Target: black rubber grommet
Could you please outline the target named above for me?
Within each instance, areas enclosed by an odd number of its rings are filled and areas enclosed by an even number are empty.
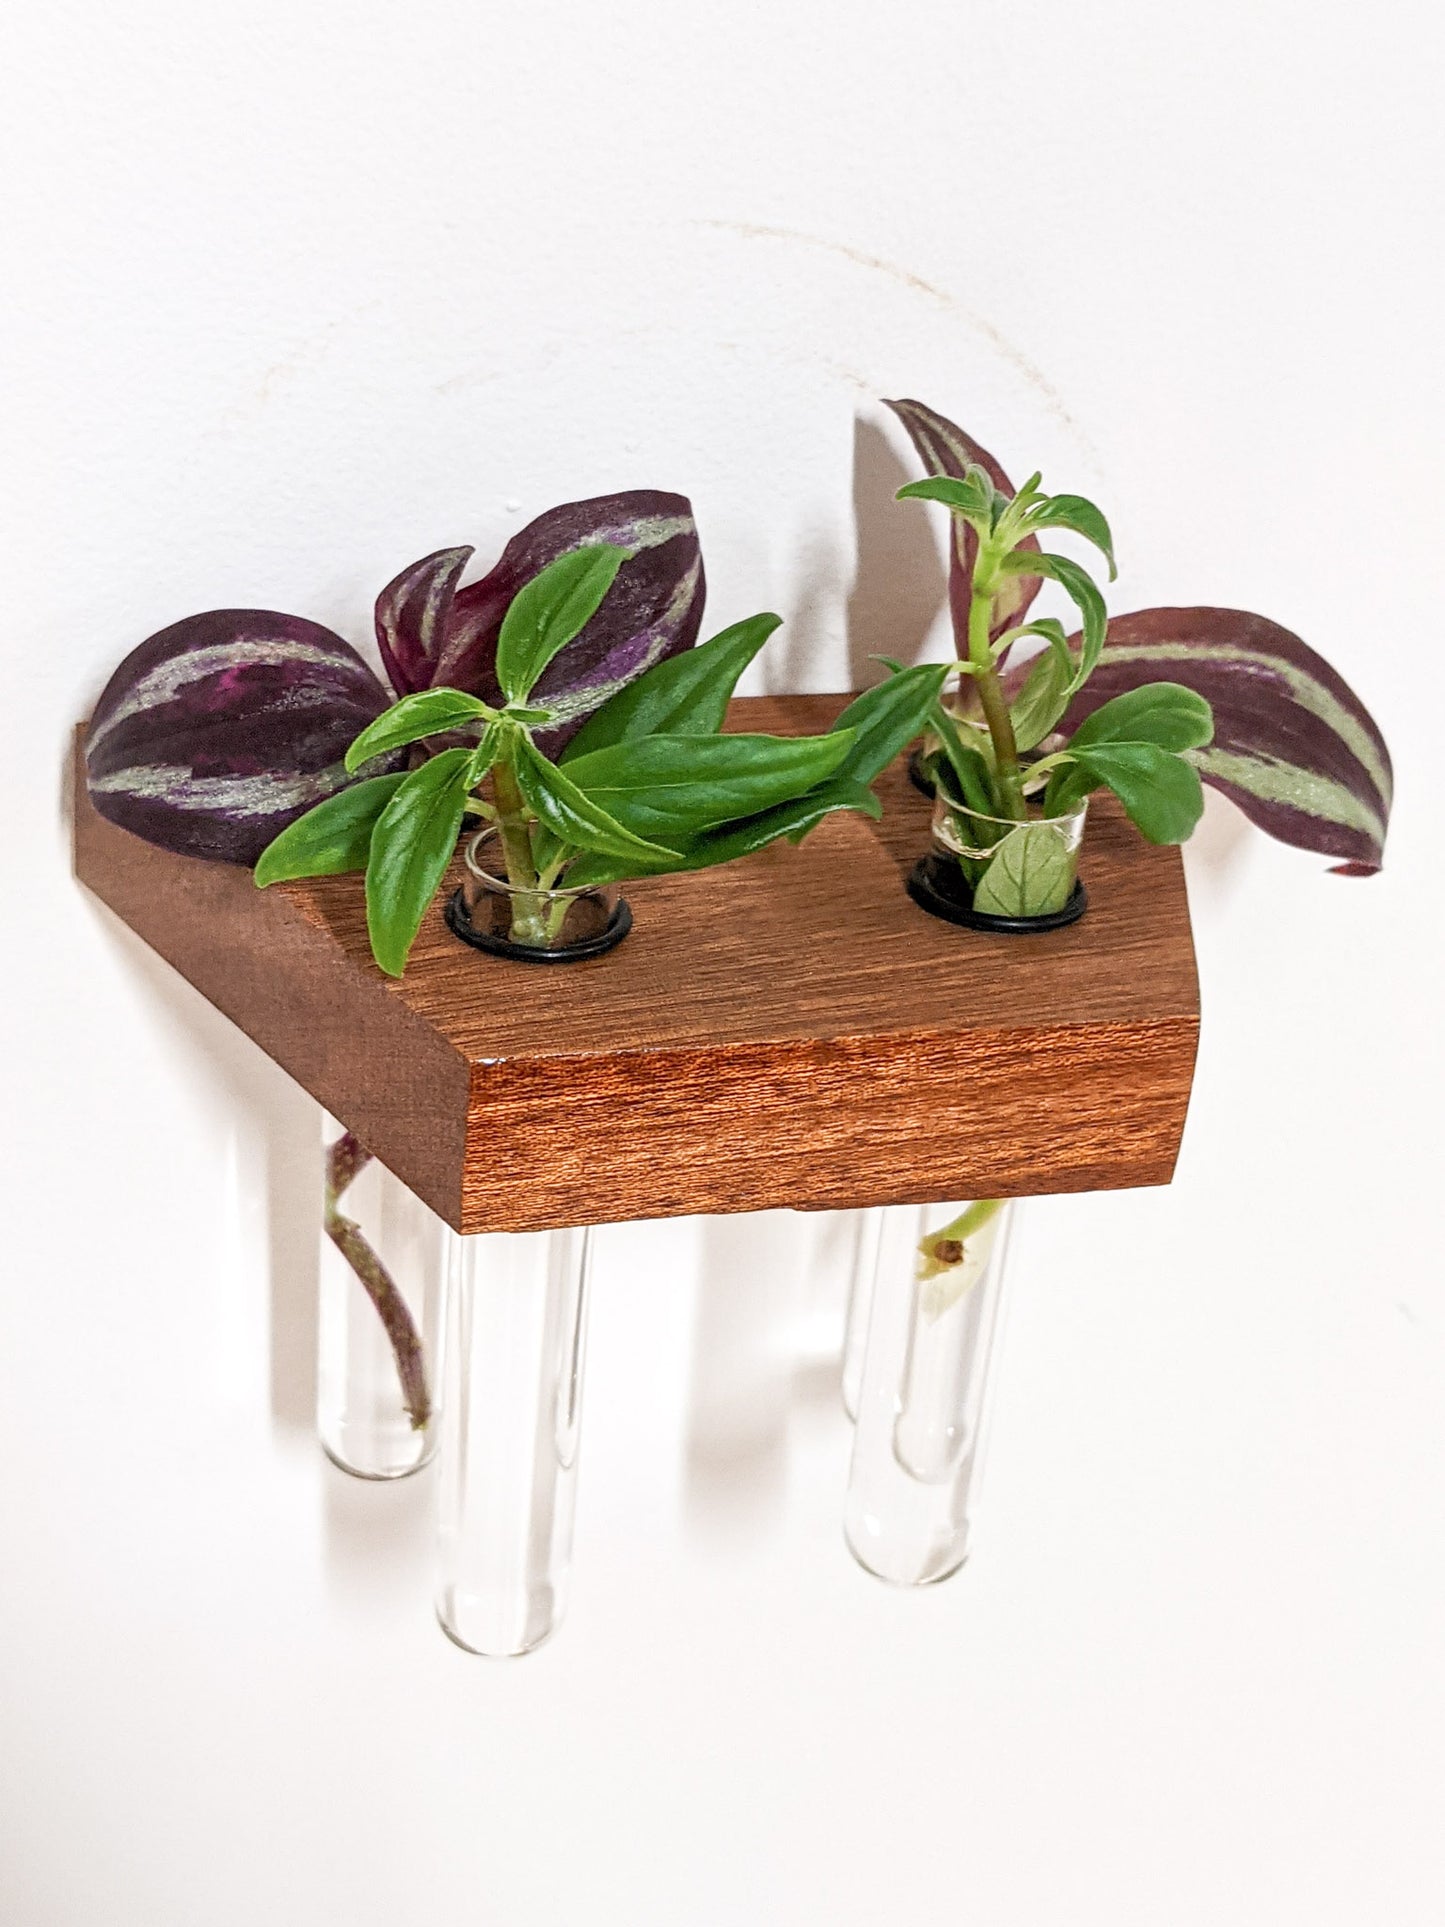
[[[620,898],[606,928],[595,936],[555,949],[516,943],[506,938],[476,931],[468,918],[462,893],[459,888],[449,900],[444,911],[445,921],[455,936],[472,947],[494,955],[528,963],[557,965],[599,957],[614,949],[630,932],[633,922],[631,910],[625,898]]]
[[[907,768],[912,785],[930,799],[936,795],[936,786],[926,773],[924,752],[919,748],[915,748],[909,756]]]
[[[1082,881],[1077,880],[1068,901],[1058,910],[1038,917],[1007,917],[974,911],[967,885],[955,866],[931,855],[920,859],[908,877],[907,888],[912,900],[931,915],[963,927],[998,934],[1040,934],[1063,928],[1079,920],[1088,906],[1088,896]]]

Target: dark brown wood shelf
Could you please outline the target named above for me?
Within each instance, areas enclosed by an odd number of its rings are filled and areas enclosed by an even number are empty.
[[[834,815],[796,849],[783,843],[726,869],[628,884],[636,928],[621,948],[598,960],[550,969],[493,958],[459,944],[432,910],[401,983],[383,977],[368,953],[361,879],[345,876],[255,890],[249,871],[163,853],[97,817],[77,780],[74,862],[78,878],[462,1233],[778,1207],[820,1208],[1161,1184],[1173,1173],[1191,1086],[1199,1022],[1197,982],[1180,855],[1144,845],[1109,799],[1092,807],[1082,866],[1091,908],[1075,926],[1041,937],[984,936],[930,919],[903,892],[908,868],[927,847],[929,809],[899,763],[881,782],[883,822]],[[845,697],[750,698],[733,704],[732,727],[790,733],[827,727]]]

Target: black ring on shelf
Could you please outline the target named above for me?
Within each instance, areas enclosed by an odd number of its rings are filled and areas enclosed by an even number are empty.
[[[925,756],[921,748],[915,748],[909,756],[907,768],[909,778],[914,787],[926,796],[932,799],[936,794],[936,786],[925,771]]]
[[[1082,881],[1077,879],[1070,897],[1059,910],[1036,917],[1009,917],[974,911],[967,886],[954,865],[930,854],[918,860],[909,876],[906,889],[914,902],[928,913],[956,925],[990,933],[1009,934],[1041,934],[1071,925],[1084,914],[1089,901]]]
[[[485,952],[523,962],[554,965],[590,959],[606,954],[622,942],[632,928],[632,913],[625,898],[620,898],[606,928],[597,935],[554,949],[516,943],[510,939],[476,931],[467,914],[462,892],[459,888],[449,900],[444,911],[445,921],[455,936],[469,945]]]

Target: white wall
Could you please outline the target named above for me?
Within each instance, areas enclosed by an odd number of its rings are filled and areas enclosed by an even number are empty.
[[[250,1922],[743,1923],[963,1915],[996,1926],[1437,1922],[1445,1727],[1438,805],[1424,775],[1439,705],[1441,30],[1436,7],[1386,0],[1366,11],[1243,0],[1204,5],[660,5],[99,4],[30,1],[6,25],[4,451],[5,1264],[0,1272],[0,1918],[13,1927],[249,1927]],[[1297,628],[1357,685],[1392,741],[1401,784],[1387,873],[1349,883],[1213,810],[1189,860],[1207,1012],[1196,1100],[1172,1191],[1040,1203],[1022,1235],[983,1546],[965,1575],[928,1596],[895,1596],[851,1567],[836,1528],[846,1444],[829,1385],[827,1317],[794,1283],[793,1224],[643,1227],[609,1240],[597,1300],[573,1617],[552,1647],[513,1668],[466,1662],[429,1622],[425,1489],[360,1490],[323,1468],[305,1430],[313,1143],[310,1105],[69,882],[59,801],[65,734],[125,649],[193,608],[261,602],[365,634],[375,589],[416,554],[467,539],[487,557],[526,516],[564,498],[632,484],[687,489],[701,517],[716,625],[769,605],[788,618],[773,685],[836,689],[870,650],[917,643],[938,608],[939,569],[919,511],[887,507],[900,459],[875,398],[904,392],[962,418],[1011,465],[1103,499],[1125,558],[1116,607],[1200,599],[1257,608]]]

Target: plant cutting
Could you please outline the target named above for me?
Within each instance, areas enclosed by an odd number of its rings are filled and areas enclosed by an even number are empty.
[[[1055,928],[1083,912],[1085,897],[1073,874],[1089,795],[1111,788],[1143,835],[1160,844],[1186,841],[1202,813],[1201,781],[1216,787],[1277,840],[1332,857],[1338,874],[1373,875],[1382,859],[1393,788],[1389,751],[1370,713],[1340,676],[1299,638],[1264,617],[1226,608],[1148,609],[1110,618],[1094,575],[1076,560],[1042,551],[1040,536],[1066,529],[1091,544],[1115,576],[1113,537],[1102,513],[1082,496],[1044,494],[1037,474],[1016,491],[994,456],[954,423],[915,400],[889,402],[931,474],[898,490],[899,498],[938,501],[951,511],[949,602],[958,654],[956,684],[939,692],[919,773],[935,789],[934,856],[922,860],[909,883],[916,902],[948,919],[1002,931]],[[985,1199],[920,1241],[915,1268],[934,1308],[952,1302],[943,1280],[962,1274],[969,1247],[999,1208]],[[1079,612],[1079,630],[1030,614],[1034,598],[1047,580],[1059,584]],[[1029,661],[1011,662],[1013,648],[1034,639],[1043,645]]]
[[[1044,494],[1037,474],[1010,496],[974,461],[960,477],[936,477],[906,485],[899,497],[942,502],[974,538],[964,653],[954,666],[971,699],[949,711],[937,702],[930,723],[939,743],[928,769],[936,788],[934,830],[945,856],[924,860],[909,882],[916,901],[948,919],[1003,930],[1054,928],[1083,914],[1087,898],[1075,875],[1088,795],[1102,786],[1113,790],[1142,834],[1155,843],[1178,843],[1191,833],[1203,809],[1199,774],[1181,753],[1209,742],[1213,726],[1209,703],[1196,692],[1168,680],[1120,694],[1063,737],[1056,726],[1096,668],[1105,641],[1107,618],[1103,595],[1090,572],[1075,560],[1040,549],[1039,532],[1066,528],[1092,542],[1114,571],[1112,537],[1102,512],[1083,496]],[[1019,577],[1053,579],[1077,605],[1084,623],[1076,649],[1055,617],[1009,621]],[[1014,646],[1031,637],[1045,643],[1012,701],[1003,686],[1001,667]]]
[[[1187,688],[1210,707],[1214,730],[1208,740],[1174,752],[1278,841],[1331,858],[1337,874],[1372,875],[1381,865],[1393,791],[1392,768],[1384,739],[1364,704],[1332,667],[1296,635],[1265,617],[1225,606],[1151,608],[1108,617],[1098,646],[1099,620],[1084,611],[1080,565],[1038,555],[1039,529],[1070,527],[1066,516],[1040,522],[1014,546],[1008,566],[995,572],[988,636],[1009,712],[1027,696],[1024,734],[1030,706],[1049,704],[1051,675],[1064,673],[1053,625],[1041,630],[1028,619],[1032,604],[1047,580],[1059,582],[1083,613],[1083,628],[1062,638],[1078,681],[1051,733],[1036,742],[1039,759],[1072,740],[1080,749],[1079,726],[1120,696],[1170,683]],[[979,469],[990,488],[1011,503],[1016,492],[997,458],[953,422],[917,400],[889,401],[933,480],[964,482],[971,469]],[[968,664],[977,660],[974,578],[982,544],[977,511],[950,516],[949,600],[957,657]],[[988,761],[994,735],[966,670],[940,708],[970,724],[962,739]],[[1014,644],[1037,635],[1057,667],[1010,660]],[[1076,531],[1092,542],[1101,530],[1093,523]],[[899,491],[903,496],[928,492],[927,483]],[[976,477],[968,507],[984,488]],[[1087,654],[1088,673],[1077,677]]]
[[[256,884],[365,869],[369,937],[380,968],[398,977],[468,819],[482,826],[467,850],[470,878],[449,906],[449,922],[465,941],[527,961],[560,961],[598,955],[626,935],[631,915],[613,887],[627,878],[710,868],[756,852],[784,836],[796,842],[836,809],[881,813],[869,784],[923,726],[947,672],[941,664],[901,671],[853,701],[826,734],[794,738],[720,733],[737,680],[780,622],[768,613],[738,623],[702,645],[656,664],[609,696],[552,757],[541,747],[565,718],[543,692],[547,667],[597,615],[614,588],[623,553],[604,541],[559,557],[515,595],[500,628],[495,664],[498,701],[439,686],[405,696],[358,734],[345,755],[346,770],[359,774],[401,751],[424,753],[417,768],[372,776],[320,803],[279,835],[256,863]],[[504,875],[483,867],[479,849]]]
[[[1329,855],[1347,874],[1366,874],[1380,865],[1391,799],[1390,761],[1379,731],[1354,693],[1301,639],[1256,615],[1216,608],[1147,610],[1109,620],[1095,571],[1050,549],[1061,532],[1088,542],[1114,577],[1114,544],[1105,516],[1085,497],[1045,494],[1037,474],[1016,491],[996,460],[954,424],[914,401],[891,402],[932,474],[898,494],[943,504],[950,511],[950,592],[957,674],[936,704],[918,776],[934,793],[934,850],[909,879],[914,899],[943,918],[996,931],[1042,931],[1070,922],[1085,906],[1074,871],[1089,796],[1109,788],[1143,836],[1159,844],[1184,842],[1202,814],[1201,782],[1214,784],[1278,839]],[[856,1419],[845,1519],[847,1542],[866,1569],[895,1582],[920,1585],[948,1577],[968,1556],[985,1425],[986,1393],[1010,1219],[1004,1200],[985,1198],[936,1207],[891,1205],[858,1217],[856,1274],[871,1272],[872,1288],[855,1291],[848,1398]],[[1032,611],[1035,594],[1053,582],[1078,610],[1077,632]],[[994,971],[1002,957],[975,948],[970,972]],[[1064,963],[1087,970],[1088,947],[1075,944]],[[1052,1092],[1035,1094],[1046,1117]]]
[[[845,1541],[864,1568],[895,1584],[920,1585],[943,1581],[963,1563],[970,1549],[990,1364],[1006,1264],[1010,1213],[1007,1205],[983,1200],[967,1206],[950,1225],[934,1228],[935,1206],[889,1205],[872,1214],[872,1289],[866,1293],[866,1335],[853,1392],[854,1433],[844,1514]]]

